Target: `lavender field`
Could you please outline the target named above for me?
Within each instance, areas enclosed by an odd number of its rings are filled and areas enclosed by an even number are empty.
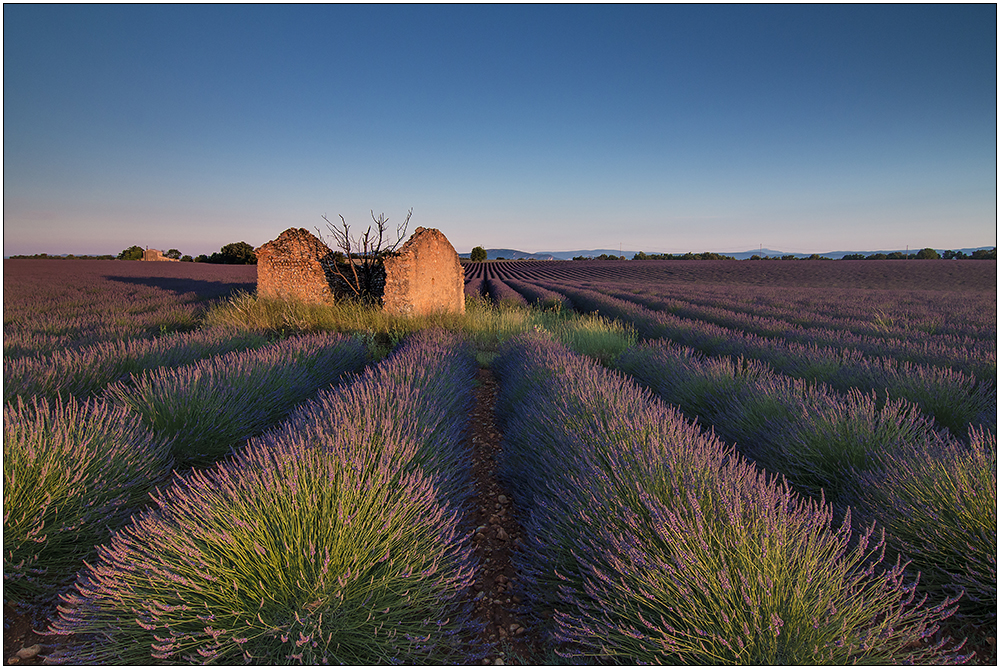
[[[353,307],[279,304],[255,297],[255,267],[113,261],[14,260],[4,262],[4,566],[5,652],[9,637],[38,642],[46,662],[78,664],[222,663],[475,664],[489,663],[768,664],[996,663],[997,266],[995,261],[599,261],[466,263],[466,315],[404,320]],[[488,478],[473,467],[484,410],[500,429]],[[477,406],[482,379],[496,385],[495,405]],[[27,623],[39,633],[14,633]]]

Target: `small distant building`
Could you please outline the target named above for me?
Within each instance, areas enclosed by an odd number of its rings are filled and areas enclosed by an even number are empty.
[[[147,261],[160,261],[179,262],[179,259],[171,258],[164,256],[162,252],[158,250],[146,248],[143,252],[143,256],[140,260]]]

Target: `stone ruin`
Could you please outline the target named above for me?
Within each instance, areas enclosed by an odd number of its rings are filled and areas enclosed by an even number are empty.
[[[465,313],[464,272],[456,252],[445,236],[438,230],[419,227],[394,255],[385,260],[385,284],[382,296],[383,310],[388,313],[407,315],[419,315],[442,311]],[[329,303],[351,291],[337,274],[333,251],[318,238],[303,228],[290,228],[273,240],[256,249],[258,295],[264,297],[297,299],[312,303]]]
[[[288,228],[275,239],[254,250],[257,260],[257,293],[262,297],[286,299],[291,298],[310,303],[321,303],[333,301],[340,281],[336,274],[333,252],[319,239],[304,228]]]
[[[418,227],[410,238],[398,249],[396,254],[385,261],[386,283],[383,298],[383,310],[389,313],[420,315],[436,312],[465,313],[464,270],[460,263],[458,253],[440,230]]]

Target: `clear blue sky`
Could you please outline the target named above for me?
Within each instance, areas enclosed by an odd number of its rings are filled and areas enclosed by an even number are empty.
[[[258,247],[289,227],[323,228],[322,214],[364,228],[373,209],[398,223],[412,207],[411,226],[438,227],[462,253],[477,245],[528,251],[618,248],[651,252],[743,251],[759,247],[795,252],[996,245],[997,237],[997,7],[993,5],[448,6],[4,5],[4,253],[116,253],[134,244],[198,255],[241,240]]]

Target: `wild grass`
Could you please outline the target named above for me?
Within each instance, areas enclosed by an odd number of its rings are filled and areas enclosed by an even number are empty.
[[[472,343],[481,366],[488,364],[502,343],[516,335],[537,328],[549,331],[577,351],[608,362],[636,342],[636,334],[632,326],[595,315],[582,315],[567,309],[555,309],[544,306],[529,307],[509,303],[495,304],[481,297],[467,296],[465,314],[445,313],[414,316],[400,316],[386,313],[373,306],[350,301],[322,304],[264,298],[241,291],[228,301],[209,310],[204,319],[204,327],[233,327],[287,334],[326,331],[358,334],[367,344],[374,359],[383,358],[406,336],[425,329],[440,328],[461,333]]]
[[[404,316],[389,314],[376,307],[355,301],[345,300],[324,304],[312,303],[291,299],[264,298],[247,292],[238,292],[230,300],[207,311],[203,322],[205,327],[225,326],[264,330],[281,334],[296,334],[322,332],[339,332],[367,336],[372,352],[383,357],[407,335],[425,329],[436,327],[455,329],[462,319],[460,314],[437,314],[422,316]]]
[[[172,464],[170,440],[153,435],[128,409],[93,400],[81,404],[74,399],[48,401],[43,398],[25,402],[19,398],[4,407],[3,505],[4,521],[4,602],[20,603],[55,595],[68,587],[85,560],[93,558],[95,545],[108,541],[110,534],[148,501],[148,494],[169,476]]]

